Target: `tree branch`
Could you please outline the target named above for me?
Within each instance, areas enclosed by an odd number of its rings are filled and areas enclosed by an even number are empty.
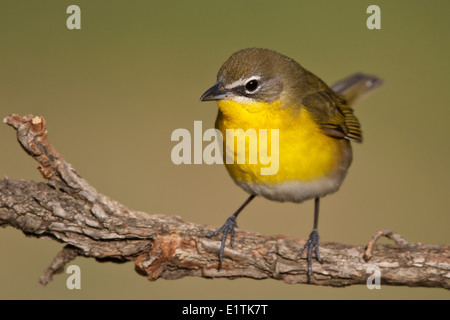
[[[96,191],[48,142],[44,117],[10,115],[3,121],[17,130],[17,138],[23,149],[39,163],[38,169],[48,182],[42,183],[27,181],[0,180],[0,226],[11,226],[21,230],[28,236],[51,238],[66,245],[47,269],[39,281],[43,286],[70,261],[78,255],[117,262],[133,261],[137,272],[151,280],[160,278],[175,279],[187,276],[236,278],[243,277],[258,279],[272,278],[291,283],[307,283],[307,265],[304,258],[296,259],[297,251],[306,241],[284,236],[266,236],[237,229],[234,249],[226,248],[222,268],[218,270],[218,252],[221,241],[204,237],[213,227],[183,221],[179,217],[145,213],[129,209],[116,201]],[[354,246],[337,243],[322,243],[320,248],[324,264],[314,263],[311,283],[319,285],[344,286],[355,284],[365,284],[369,275],[366,271],[371,264],[380,268],[382,284],[395,285],[450,288],[450,246],[410,243],[391,231],[381,231],[371,241],[366,251],[364,246]],[[375,245],[376,239],[386,234],[396,241],[396,245]]]

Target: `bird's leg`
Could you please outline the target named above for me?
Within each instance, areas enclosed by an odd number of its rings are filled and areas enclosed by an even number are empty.
[[[310,282],[310,278],[312,274],[312,261],[313,249],[315,252],[316,258],[318,262],[323,263],[323,261],[320,256],[319,251],[319,235],[317,230],[318,226],[319,206],[319,202],[320,198],[316,197],[315,200],[314,224],[313,230],[310,234],[309,238],[305,245],[302,247],[297,256],[298,258],[307,248],[307,252],[308,272],[307,274],[308,278],[308,282]]]
[[[206,237],[212,237],[217,235],[223,232],[219,254],[219,270],[222,265],[223,255],[226,239],[229,232],[230,234],[230,245],[232,249],[234,244],[234,239],[235,229],[237,226],[236,219],[239,214],[253,199],[256,195],[250,195],[248,199],[239,207],[237,211],[232,214],[220,228],[215,231],[207,233]]]

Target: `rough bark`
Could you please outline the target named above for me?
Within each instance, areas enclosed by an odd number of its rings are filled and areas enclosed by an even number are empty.
[[[226,247],[222,268],[218,269],[219,239],[210,239],[203,236],[216,228],[183,221],[180,217],[145,213],[129,209],[116,201],[98,192],[74,170],[48,142],[44,117],[10,115],[3,121],[17,130],[18,141],[27,153],[40,163],[39,169],[47,183],[27,181],[0,180],[0,226],[11,226],[21,230],[29,236],[50,238],[65,244],[38,282],[44,285],[50,281],[53,275],[63,270],[65,265],[78,255],[116,262],[133,261],[137,272],[151,280],[160,278],[175,279],[187,276],[235,278],[242,277],[257,279],[276,279],[291,283],[307,283],[307,265],[304,257],[297,258],[297,253],[306,241],[284,236],[267,236],[240,230],[236,231],[234,249]],[[383,230],[378,232],[366,247],[332,243],[321,243],[320,248],[324,264],[314,262],[310,282],[317,285],[344,286],[355,284],[365,284],[370,275],[367,270],[369,266],[377,266],[381,273],[381,284],[412,286],[450,288],[450,246],[418,243],[410,243],[392,231]],[[380,236],[387,236],[395,241],[395,245],[374,245]]]

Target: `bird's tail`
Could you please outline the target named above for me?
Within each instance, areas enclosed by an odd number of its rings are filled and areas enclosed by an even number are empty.
[[[384,81],[373,75],[369,75],[360,73],[356,73],[334,84],[331,88],[336,92],[344,97],[347,102],[348,106],[354,105],[358,101],[363,98],[383,84]]]

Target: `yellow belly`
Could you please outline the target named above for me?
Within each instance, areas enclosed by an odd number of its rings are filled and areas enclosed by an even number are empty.
[[[341,183],[351,159],[349,159],[348,164],[342,164],[342,147],[350,144],[323,134],[308,112],[305,108],[282,108],[278,100],[269,105],[261,102],[248,104],[240,103],[230,100],[218,101],[219,113],[216,122],[216,128],[220,130],[224,138],[224,150],[231,149],[226,140],[227,129],[241,129],[245,131],[253,128],[257,133],[261,129],[267,129],[267,143],[261,143],[257,134],[258,148],[263,150],[262,154],[269,154],[274,160],[276,149],[270,138],[270,131],[277,128],[279,134],[278,151],[279,164],[277,173],[267,175],[261,174],[261,168],[271,167],[270,163],[264,164],[268,159],[260,159],[258,153],[258,161],[254,164],[249,163],[249,144],[245,148],[245,163],[241,164],[237,163],[238,158],[244,156],[235,145],[233,149],[234,162],[226,164],[227,170],[236,183],[248,191],[281,201],[293,201],[291,196],[280,200],[280,196],[273,197],[269,196],[276,189],[276,193],[286,193],[289,188],[294,193],[306,192],[301,190],[315,188],[319,191],[310,190],[311,195],[306,198],[311,198],[322,189],[329,188],[329,192],[324,190],[324,194],[336,191]],[[224,152],[224,162],[226,163],[226,152]],[[328,187],[324,187],[316,184],[324,184]],[[265,191],[268,187],[269,191]]]

